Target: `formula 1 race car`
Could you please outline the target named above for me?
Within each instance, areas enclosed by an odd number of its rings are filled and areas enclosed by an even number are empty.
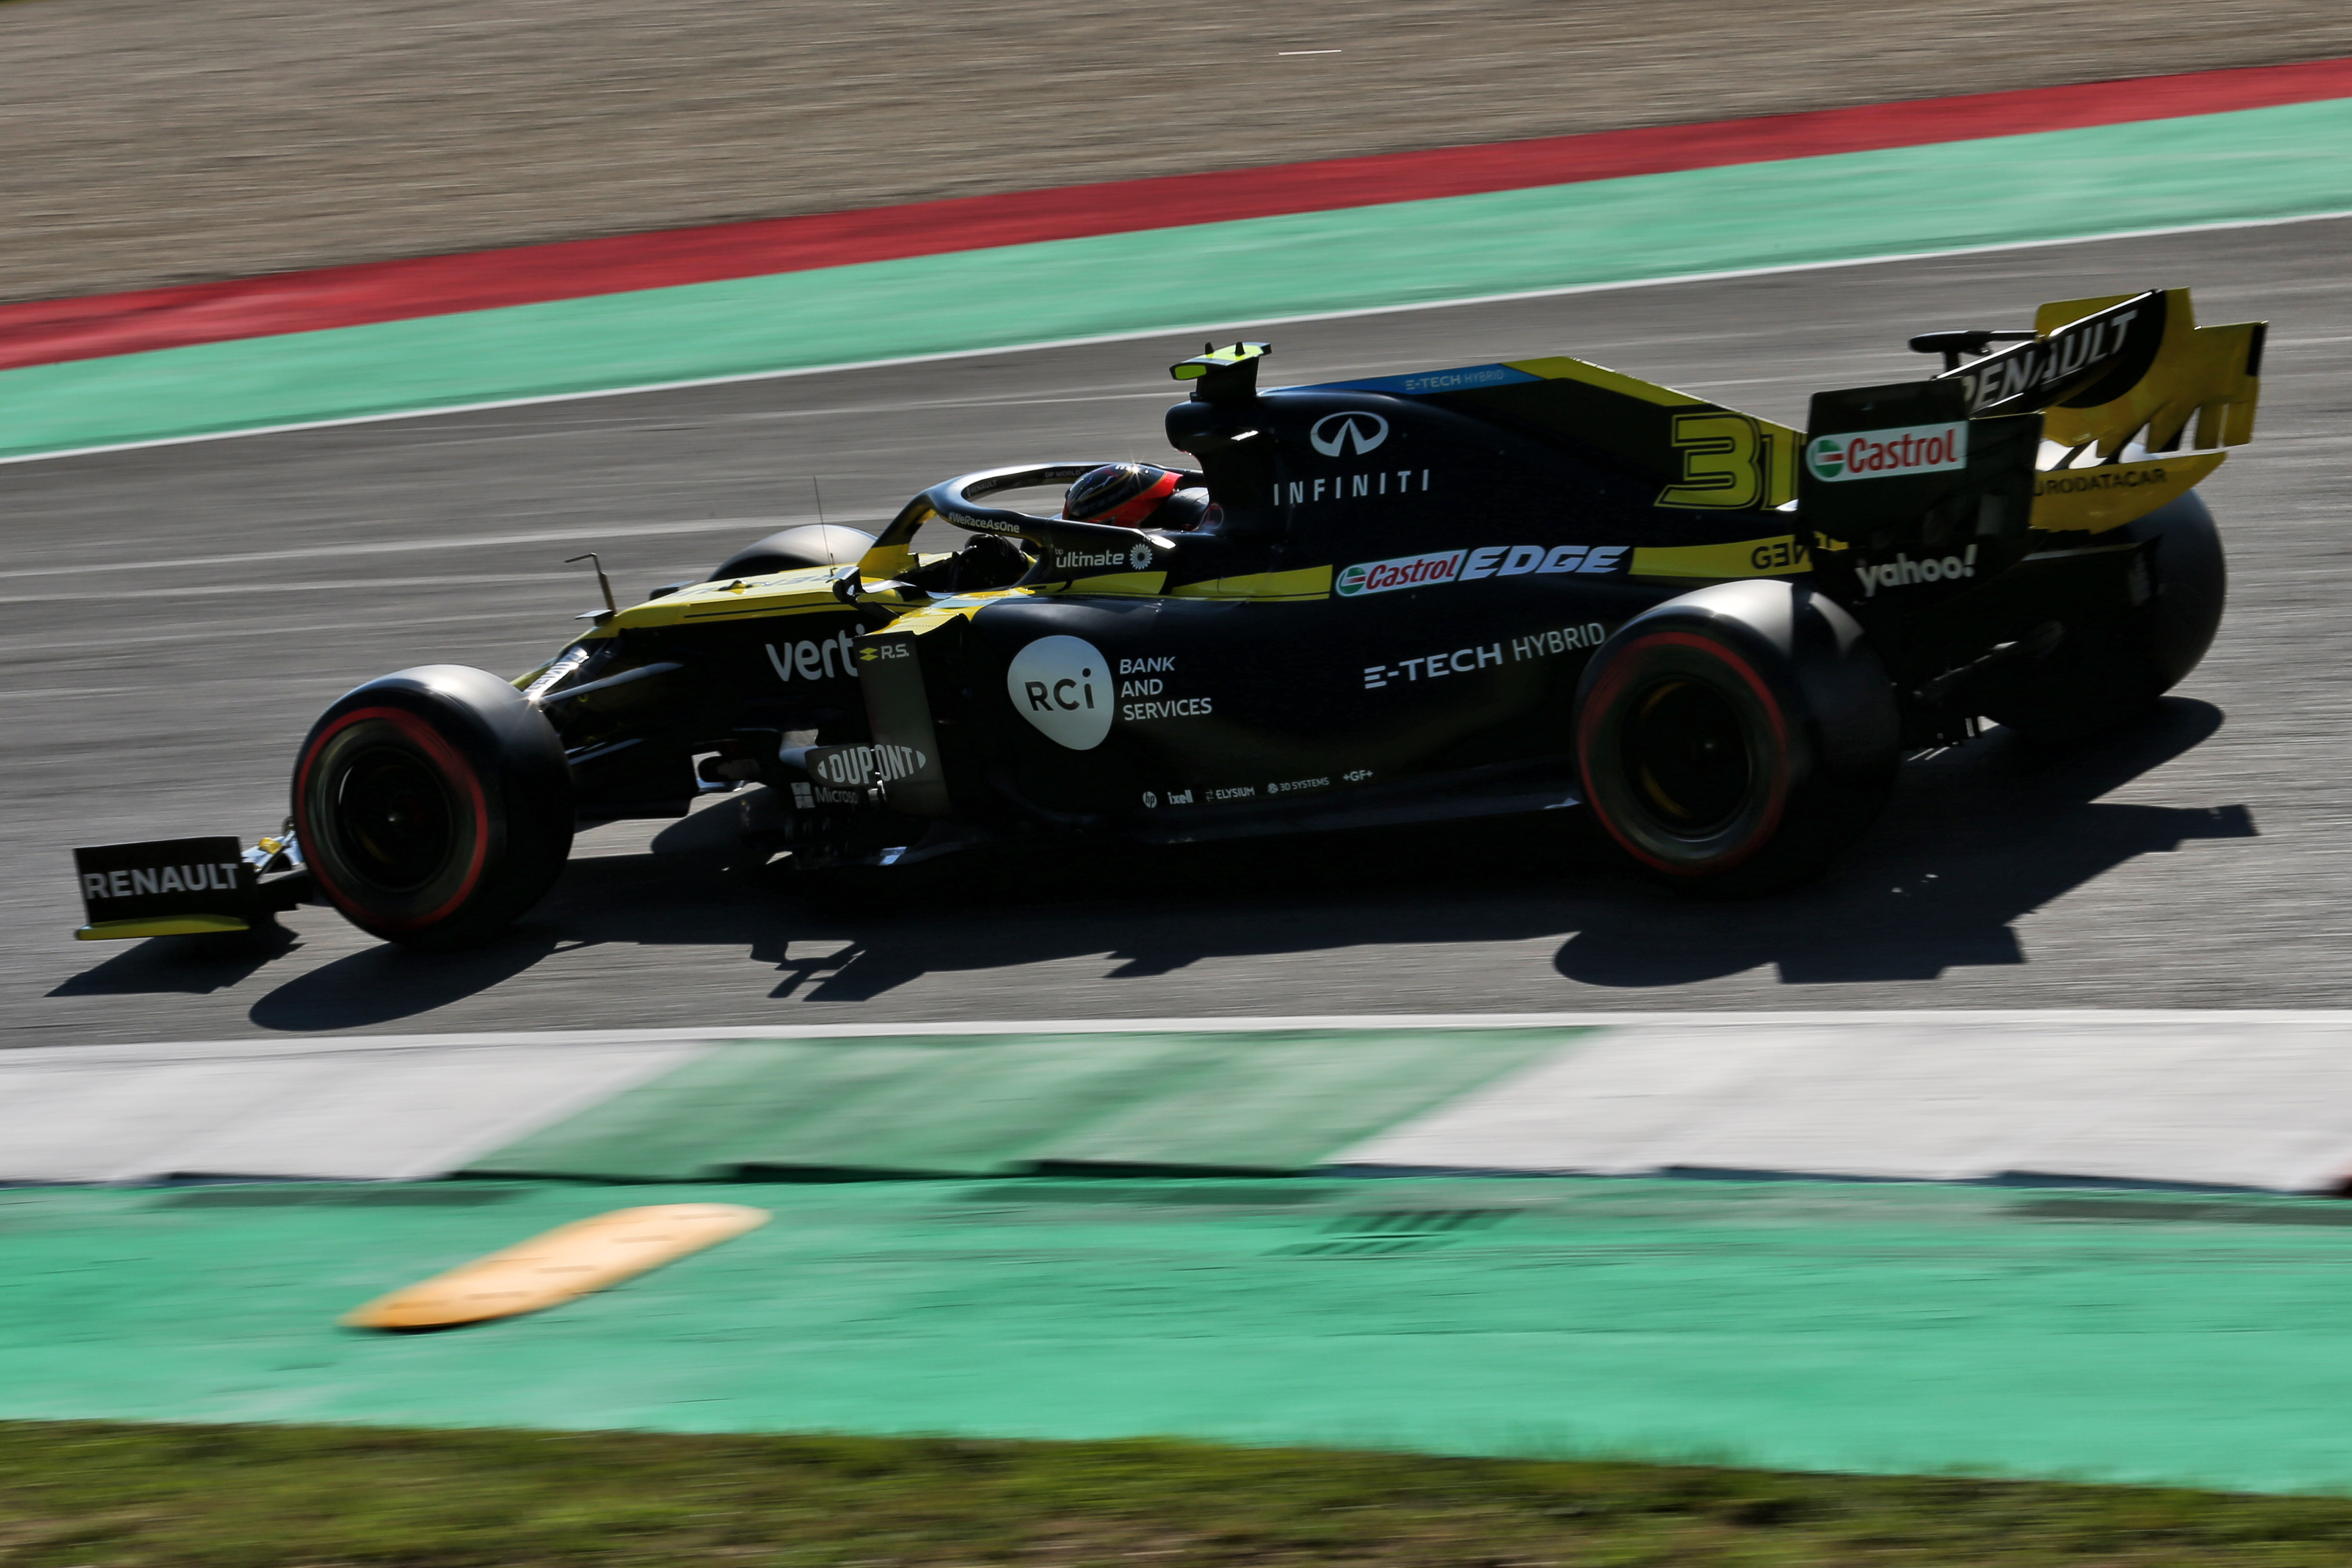
[[[1984,720],[2060,738],[2130,718],[2197,665],[2221,616],[2226,574],[2212,520],[2192,488],[2252,433],[2263,325],[2198,328],[2186,289],[2044,304],[2031,331],[1937,331],[1911,341],[1945,362],[1928,379],[1816,395],[1804,433],[1568,357],[1260,391],[1261,342],[1210,350],[1172,368],[1192,391],[1166,416],[1168,440],[1194,461],[1142,494],[1192,504],[1093,518],[1011,509],[1003,497],[1081,479],[1096,462],[1027,464],[962,475],[922,491],[877,535],[812,526],[761,540],[694,583],[595,614],[593,629],[516,679],[430,664],[367,682],[328,708],[296,758],[290,831],[263,841],[184,840],[79,851],[92,937],[235,927],[314,890],[373,934],[425,947],[476,941],[517,918],[549,889],[582,821],[684,815],[697,793],[743,788],[741,829],[799,869],[907,865],[976,844],[1109,837],[1162,843],[1586,808],[1634,861],[1689,884],[1754,892],[1810,876],[1867,826],[1906,754],[1969,740]],[[916,533],[933,519],[976,535],[962,550],[918,554]]]

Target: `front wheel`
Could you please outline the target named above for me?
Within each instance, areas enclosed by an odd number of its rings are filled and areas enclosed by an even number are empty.
[[[1576,713],[1576,739],[1588,802],[1606,831],[1630,856],[1657,873],[1714,891],[1748,893],[1782,888],[1812,876],[1866,827],[1885,804],[1899,758],[1899,725],[1894,689],[1857,624],[1840,605],[1800,584],[1759,581],[1720,584],[1670,600],[1627,623],[1597,652],[1581,679]]]
[[[560,872],[572,847],[573,811],[568,766],[555,731],[510,685],[482,670],[446,665],[420,667],[373,680],[339,699],[314,725],[300,752],[293,782],[293,807],[299,841],[320,889],[352,922],[378,937],[413,946],[446,949],[477,942],[507,926],[543,895]]]

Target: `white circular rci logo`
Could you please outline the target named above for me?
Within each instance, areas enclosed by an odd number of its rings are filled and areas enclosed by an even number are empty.
[[[1384,443],[1389,432],[1389,422],[1381,416],[1361,409],[1326,415],[1309,429],[1310,443],[1318,453],[1327,457],[1369,454]]]
[[[1034,727],[1058,744],[1072,750],[1092,750],[1106,738],[1114,713],[1115,686],[1108,674],[1110,664],[1094,646],[1080,637],[1058,634],[1031,642],[1012,658],[1007,676],[1007,692],[1016,710]]]

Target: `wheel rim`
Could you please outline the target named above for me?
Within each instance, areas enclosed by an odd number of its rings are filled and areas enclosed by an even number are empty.
[[[349,871],[385,893],[406,893],[425,887],[447,865],[457,839],[455,805],[444,779],[424,759],[405,749],[380,745],[366,748],[352,757],[334,785],[333,824]]]
[[[1748,802],[1756,775],[1746,727],[1736,707],[1710,685],[1690,680],[1668,680],[1651,688],[1633,704],[1624,727],[1622,754],[1625,769],[1642,801],[1654,812],[1661,825],[1679,837],[1706,837],[1732,823]]]

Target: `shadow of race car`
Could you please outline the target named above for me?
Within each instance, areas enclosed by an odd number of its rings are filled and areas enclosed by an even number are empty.
[[[908,867],[981,844],[1118,839],[1162,844],[1584,809],[1634,862],[1692,887],[1757,893],[1811,877],[1868,826],[1905,756],[1967,742],[1987,719],[2047,739],[2107,727],[2142,711],[2200,661],[2221,616],[2226,573],[2213,521],[2193,488],[2252,432],[2263,325],[2198,328],[2186,289],[2044,304],[2030,331],[1931,331],[1911,343],[1945,360],[1927,379],[1816,395],[1805,433],[1575,359],[1551,358],[1261,391],[1262,342],[1212,349],[1172,368],[1192,394],[1166,415],[1167,439],[1192,461],[1155,486],[1190,504],[1088,519],[1008,505],[1008,497],[1081,480],[1097,461],[998,467],[928,488],[880,531],[788,530],[637,605],[607,607],[552,659],[514,679],[434,664],[370,680],[328,708],[299,752],[289,828],[249,849],[225,837],[78,850],[92,937],[236,928],[302,897],[323,898],[373,934],[425,947],[477,941],[522,914],[554,881],[581,821],[684,816],[698,793],[736,792],[740,831],[803,872]],[[934,521],[974,536],[959,551],[918,553],[917,533]]]

